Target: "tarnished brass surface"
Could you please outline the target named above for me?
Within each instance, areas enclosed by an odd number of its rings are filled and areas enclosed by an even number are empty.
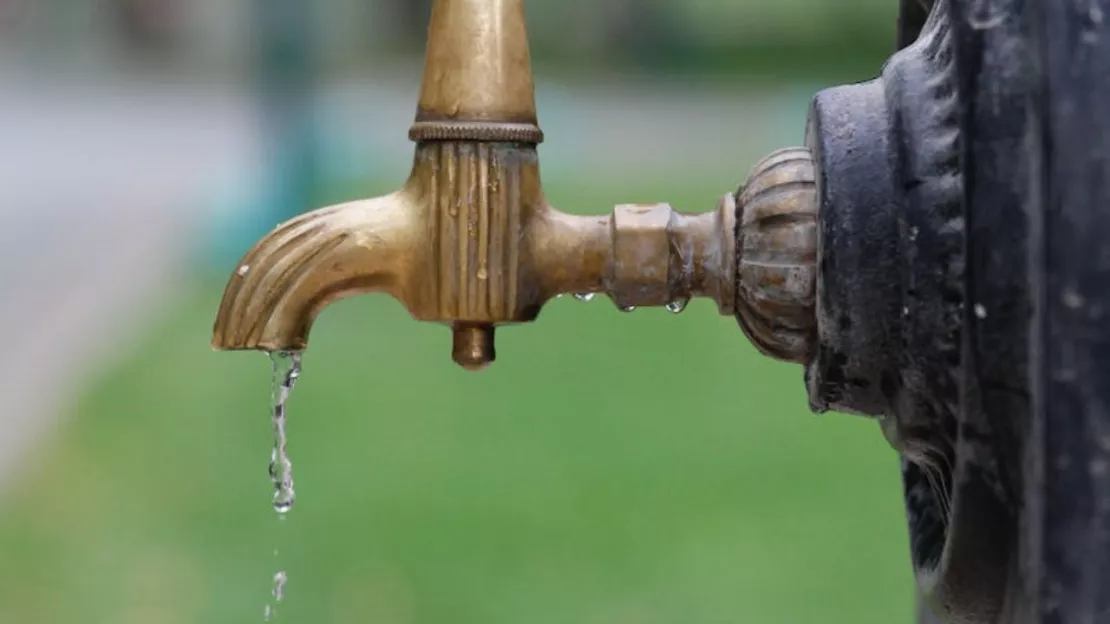
[[[551,208],[542,192],[536,146],[543,138],[537,123],[522,0],[438,0],[433,9],[424,75],[415,122],[409,132],[416,145],[413,169],[402,189],[387,196],[315,210],[279,226],[244,257],[227,286],[214,329],[213,346],[218,349],[296,350],[305,348],[313,319],[328,303],[353,294],[384,291],[402,302],[415,319],[448,324],[454,332],[452,358],[467,369],[480,369],[494,359],[494,326],[534,320],[547,300],[561,293],[607,293],[619,307],[661,306],[698,297],[712,297],[722,314],[735,314],[761,351],[785,360],[803,359],[813,328],[813,261],[816,243],[812,165],[803,149],[782,153],[755,170],[738,211],[734,195],[724,195],[715,210],[701,214],[678,214],[665,204],[617,206],[610,216],[572,216]]]
[[[761,352],[777,359],[804,362],[817,329],[815,314],[817,274],[817,206],[813,162],[809,151],[803,148],[787,148],[772,153],[754,167],[738,199],[741,208],[739,231],[737,318],[746,334]]]
[[[429,30],[424,71],[416,119],[417,124],[432,121],[469,122],[491,122],[535,127],[537,123],[532,76],[523,5],[520,0],[441,0],[434,3]]]

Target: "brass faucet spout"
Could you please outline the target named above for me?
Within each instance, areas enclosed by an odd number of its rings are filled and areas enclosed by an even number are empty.
[[[258,242],[243,259],[227,285],[214,328],[212,347],[222,350],[304,350],[313,320],[323,307],[341,298],[355,294],[379,291],[388,293],[404,301],[409,284],[407,270],[420,246],[417,225],[412,219],[413,191],[407,189],[379,198],[352,202],[312,211],[283,224]]]

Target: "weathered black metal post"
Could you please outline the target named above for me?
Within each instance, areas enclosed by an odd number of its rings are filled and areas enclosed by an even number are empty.
[[[1083,2],[1044,2],[1025,8],[1031,41],[1045,76],[1035,97],[1039,113],[1029,121],[1031,158],[1037,174],[1027,187],[1041,208],[1031,213],[1030,230],[1034,314],[1031,345],[1034,416],[1025,465],[1026,474],[1025,503],[1031,511],[1024,527],[1023,548],[1034,605],[1043,622],[1096,622],[1110,619],[1110,337],[1110,2],[1090,0]]]
[[[907,46],[891,58],[877,81],[825,90],[815,98],[808,129],[819,189],[818,344],[806,372],[813,407],[874,415],[902,458],[912,555],[921,594],[943,621],[974,623],[1110,622],[1110,405],[1110,56],[1110,0],[935,0],[926,22],[918,0],[905,0],[898,38]]]

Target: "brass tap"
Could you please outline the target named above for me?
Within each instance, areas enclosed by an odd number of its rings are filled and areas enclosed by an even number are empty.
[[[775,152],[755,167],[741,193],[722,196],[715,210],[700,214],[678,214],[667,204],[617,206],[610,216],[573,216],[551,208],[542,190],[536,147],[544,138],[537,121],[523,0],[437,0],[432,11],[424,72],[415,121],[408,133],[416,145],[412,172],[400,190],[386,196],[317,209],[280,225],[248,251],[229,280],[214,328],[213,347],[222,350],[304,350],[312,322],[324,306],[345,296],[383,291],[400,300],[415,319],[449,324],[454,331],[452,359],[467,369],[481,369],[495,359],[494,327],[534,320],[546,301],[562,293],[605,293],[620,307],[663,306],[695,297],[713,297],[721,314],[735,315],[751,340],[765,354],[788,361],[804,361],[813,340],[817,232],[813,164],[808,152],[800,147]]]

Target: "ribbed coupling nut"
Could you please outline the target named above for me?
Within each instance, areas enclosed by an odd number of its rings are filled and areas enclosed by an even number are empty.
[[[802,148],[787,148],[771,153],[753,168],[744,187],[738,192],[737,211],[737,318],[742,329],[757,348],[764,354],[784,361],[805,362],[816,336],[817,232],[817,198],[813,160],[809,150]]]

